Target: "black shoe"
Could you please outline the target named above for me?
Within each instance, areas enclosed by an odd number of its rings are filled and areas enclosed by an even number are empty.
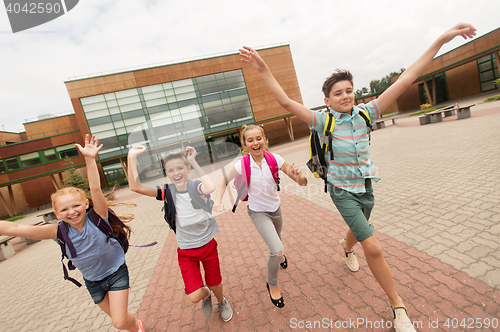
[[[288,267],[288,264],[286,256],[284,255],[285,260],[284,261],[280,263],[280,266],[285,269]]]
[[[269,285],[268,283],[266,284],[269,295],[272,302],[276,307],[281,308],[285,306],[283,298],[282,296],[281,298],[276,300],[272,298],[270,291]]]

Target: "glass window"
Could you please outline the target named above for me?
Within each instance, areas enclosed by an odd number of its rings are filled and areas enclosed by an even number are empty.
[[[111,122],[111,119],[109,115],[108,116],[104,116],[99,118],[93,119],[87,119],[88,125],[91,126],[92,126],[109,122]]]
[[[111,123],[104,123],[106,124],[97,125],[89,127],[89,128],[92,133],[104,131],[108,130],[113,129],[113,124]]]
[[[42,163],[40,158],[39,157],[34,159],[28,160],[26,160],[22,161],[22,166],[25,168],[34,166],[39,165]]]
[[[108,93],[104,94],[104,97],[106,101],[112,100],[117,98],[116,97],[114,93],[112,92],[113,93]]]
[[[5,162],[8,170],[16,170],[20,168],[17,158],[13,157],[15,158],[11,158],[5,159]]]
[[[126,129],[127,128],[122,127],[124,128],[118,128],[115,130],[117,135],[125,134],[127,132]]]
[[[159,91],[150,93],[146,93],[144,94],[144,98],[147,102],[147,100],[151,100],[159,98],[164,98],[165,96],[165,94],[163,90]]]
[[[6,171],[5,164],[4,166],[3,160],[0,160],[0,174],[3,173],[7,172]]]
[[[494,85],[493,81],[487,81],[489,82],[485,82],[481,83],[481,85],[482,91],[486,91],[491,90],[495,88],[495,83]]]
[[[107,104],[105,102],[101,102],[99,103],[95,103],[87,105],[84,105],[82,106],[85,113],[94,111],[96,110],[105,109],[107,108]]]
[[[60,159],[64,159],[67,155],[67,157],[71,157],[78,156],[78,151],[75,145],[73,144],[69,144],[67,145],[56,147],[56,150],[58,154]]]
[[[164,90],[172,89],[173,87],[171,82],[167,82],[162,84]]]
[[[102,102],[104,101],[104,96],[102,95],[95,95],[97,96],[92,96],[88,97],[80,98],[82,105],[87,105],[95,103]]]
[[[93,119],[109,115],[108,110],[106,109],[102,109],[104,110],[99,110],[90,112],[86,112],[86,114],[85,115],[87,119]]]
[[[119,107],[110,107],[109,109],[109,113],[112,114],[117,114],[121,113]]]
[[[58,158],[55,150],[53,149],[49,149],[51,150],[47,150],[43,151],[45,156],[46,161],[49,162],[53,161],[58,160]]]
[[[106,102],[109,109],[109,107],[114,107],[118,106],[118,103],[116,99],[112,99],[114,100],[110,100]]]
[[[181,94],[189,92],[194,92],[195,90],[194,86],[192,85],[188,85],[190,86],[186,86],[175,88],[175,93],[177,94]]]
[[[140,116],[143,116],[144,114],[143,110],[141,109],[142,110],[138,110],[125,113],[122,114],[122,118],[125,120],[126,119],[132,118]]]
[[[192,85],[193,84],[192,79],[185,79],[183,80],[173,81],[172,84],[173,87],[176,88],[184,86]]]
[[[140,116],[138,117],[132,118],[124,120],[125,125],[127,126],[139,124],[147,122],[144,116]]]
[[[159,91],[163,90],[162,84],[155,84],[157,85],[153,85],[142,87],[141,89],[143,93],[143,94],[147,94],[152,92]]]
[[[146,101],[146,107],[148,107],[148,108],[160,105],[167,104],[167,100],[164,96],[163,98],[160,98],[149,100]]]
[[[139,102],[131,104],[129,104],[120,106],[120,109],[122,113],[134,110],[142,109],[142,104]]]
[[[19,156],[20,162],[21,160],[22,167],[26,168],[41,164],[42,162],[40,157],[39,152],[31,152],[33,153],[24,154]]]
[[[119,105],[122,106],[122,105],[126,105],[140,102],[140,99],[138,95],[134,96],[121,98],[117,100]]]
[[[138,92],[137,89],[134,88],[132,89],[117,91],[115,92],[116,98],[119,99],[128,97],[133,96],[138,96]]]
[[[481,63],[479,66],[480,72],[484,72],[485,71],[490,70],[492,69],[492,65],[491,61],[487,61],[489,62]]]
[[[185,100],[194,99],[197,97],[195,92],[188,92],[190,93],[179,94],[175,97],[177,97],[177,101],[181,101]],[[197,100],[193,101],[196,102],[196,101]]]

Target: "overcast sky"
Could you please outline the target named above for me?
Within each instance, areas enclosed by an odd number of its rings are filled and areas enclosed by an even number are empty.
[[[43,114],[55,114],[73,111],[64,82],[73,77],[227,52],[235,52],[243,45],[259,47],[283,43],[290,44],[304,104],[309,107],[323,105],[321,87],[323,80],[337,68],[349,69],[354,74],[355,90],[367,86],[372,79],[380,79],[391,72],[410,65],[440,34],[460,21],[473,23],[479,37],[499,27],[500,0],[482,0],[479,5],[463,0],[418,0],[341,1],[259,0],[247,1],[227,0],[183,1],[157,0],[81,0],[71,11],[52,21],[31,29],[13,34],[6,11],[0,8],[0,52],[2,60],[0,86],[0,130],[22,132],[25,119],[33,119]],[[442,47],[440,54],[462,45],[465,41],[460,37]]]

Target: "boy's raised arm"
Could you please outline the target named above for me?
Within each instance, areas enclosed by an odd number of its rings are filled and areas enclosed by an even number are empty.
[[[195,158],[197,154],[196,150],[192,147],[189,146],[185,148],[188,152],[187,159],[189,162],[192,168],[197,172],[200,177],[200,180],[202,183],[201,189],[204,194],[209,194],[213,192],[216,188],[215,184],[214,183],[209,176],[205,174],[197,162]]]
[[[395,83],[390,86],[386,91],[381,94],[377,101],[381,110],[382,111],[390,106],[421,74],[424,69],[430,64],[434,57],[443,45],[460,35],[465,39],[474,37],[476,29],[471,24],[465,23],[459,23],[439,37],[413,64],[408,67]]]
[[[278,103],[288,111],[293,114],[306,123],[310,125],[312,124],[312,111],[305,106],[289,98],[272,74],[266,64],[257,52],[251,48],[244,46],[240,51],[240,60],[250,65],[255,69],[260,72],[267,86]]]
[[[137,146],[133,146],[129,151],[127,161],[128,159],[128,176],[129,188],[133,191],[145,195],[153,197],[157,197],[157,189],[153,187],[144,186],[140,181],[137,171],[137,156],[143,153],[147,149],[143,146],[139,145]]]

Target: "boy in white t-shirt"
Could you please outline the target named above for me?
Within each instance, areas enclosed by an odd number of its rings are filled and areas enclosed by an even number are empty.
[[[164,165],[167,177],[174,185],[170,191],[172,200],[166,203],[172,204],[172,209],[176,213],[170,218],[169,223],[175,232],[178,245],[178,261],[185,286],[185,291],[191,303],[199,303],[202,299],[202,309],[206,318],[210,317],[212,313],[211,290],[216,296],[222,319],[226,322],[232,318],[232,310],[223,294],[222,280],[216,241],[214,237],[219,228],[213,216],[202,208],[194,208],[192,196],[188,191],[188,186],[194,185],[196,189],[196,194],[203,196],[210,194],[215,190],[215,185],[208,176],[204,174],[195,159],[197,153],[193,147],[187,147],[188,154],[187,158],[181,153],[171,153],[164,158]],[[132,191],[166,201],[165,187],[147,187],[141,184],[137,172],[137,156],[145,152],[145,146],[135,146],[129,151],[128,158],[129,186]],[[192,184],[188,177],[191,167],[202,177]],[[206,287],[201,274],[200,262],[204,265]]]

